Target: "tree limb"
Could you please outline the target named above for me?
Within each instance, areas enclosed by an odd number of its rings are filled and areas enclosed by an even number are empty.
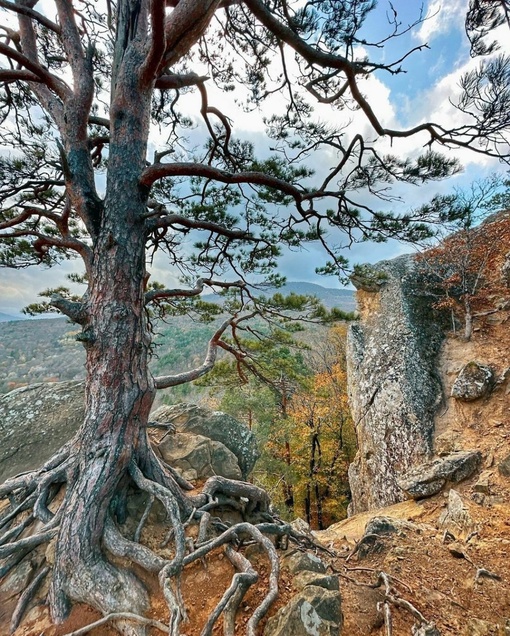
[[[156,389],[161,389],[175,386],[195,380],[209,372],[213,368],[216,361],[218,345],[219,340],[228,327],[233,323],[234,317],[230,317],[224,321],[213,335],[209,342],[204,362],[198,367],[192,370],[173,375],[163,376],[154,378],[155,385]]]
[[[208,76],[201,76],[195,73],[189,73],[185,74],[163,74],[156,79],[155,88],[163,90],[178,89],[191,86],[199,85],[209,79]]]
[[[41,25],[58,34],[61,32],[59,25],[49,19],[45,16],[31,8],[20,4],[15,4],[6,0],[0,0],[0,7],[31,18],[35,20]]]
[[[140,73],[140,79],[143,85],[148,85],[153,81],[165,52],[165,4],[165,0],[151,0],[150,5],[151,30],[149,46],[149,50],[145,61],[142,66]]]
[[[231,173],[206,164],[181,162],[167,164],[163,163],[153,164],[145,169],[140,180],[140,185],[150,188],[156,181],[167,177],[184,176],[192,176],[203,177],[224,183],[231,184],[239,184],[244,183],[263,186],[276,189],[292,197],[297,201],[303,201],[304,191],[282,179],[277,178],[262,172],[250,171],[235,173]]]
[[[147,304],[155,300],[176,297],[193,297],[199,295],[203,292],[204,286],[227,288],[236,287],[241,288],[245,287],[244,281],[227,282],[218,280],[206,279],[199,278],[196,283],[195,287],[191,289],[157,289],[149,291],[145,295],[145,302]]]
[[[0,54],[20,64],[40,78],[40,82],[43,83],[63,100],[67,99],[70,95],[70,89],[63,81],[53,75],[46,69],[37,62],[15,49],[0,41]]]
[[[204,230],[213,232],[231,239],[248,240],[255,240],[246,230],[236,229],[230,229],[218,223],[210,221],[191,219],[180,215],[172,214],[167,214],[157,218],[153,218],[148,221],[148,226],[149,230],[154,230],[160,228],[165,228],[180,225],[186,228]]]

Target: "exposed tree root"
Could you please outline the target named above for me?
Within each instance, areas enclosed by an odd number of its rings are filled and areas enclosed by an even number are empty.
[[[251,564],[236,548],[247,542],[259,544],[265,552],[270,568],[268,589],[261,603],[255,609],[246,626],[246,636],[255,636],[259,625],[278,595],[279,558],[273,541],[284,537],[306,547],[310,540],[270,514],[268,493],[252,484],[216,476],[207,481],[199,495],[190,496],[183,493],[190,486],[160,461],[149,446],[141,443],[111,498],[102,527],[98,552],[87,558],[86,552],[74,559],[73,567],[59,568],[58,541],[54,561],[40,571],[20,597],[11,621],[11,633],[16,630],[45,577],[51,576],[50,592],[46,600],[54,620],[60,622],[67,616],[70,602],[84,602],[105,614],[103,619],[68,636],[78,636],[110,621],[125,636],[142,636],[148,626],[157,627],[172,636],[179,636],[182,623],[186,622],[187,614],[181,590],[181,578],[185,567],[222,546],[235,571],[232,581],[203,627],[201,636],[210,636],[215,624],[223,617],[225,636],[234,636],[236,613],[247,591],[260,577]],[[0,577],[4,576],[28,555],[46,550],[45,544],[55,540],[67,518],[69,505],[77,496],[75,490],[80,467],[70,443],[40,469],[14,477],[0,487],[0,496],[10,500],[0,520]],[[129,560],[158,578],[169,612],[169,626],[143,617],[148,599],[142,585],[130,571],[120,569],[108,560],[108,554]],[[142,533],[156,498],[163,506],[170,526],[164,544],[172,543],[172,558],[164,557],[141,543]],[[132,489],[148,493],[149,498],[132,538],[127,537],[121,529],[129,494]],[[214,514],[225,509],[233,509],[245,520],[232,526]],[[185,535],[189,525],[199,526],[195,541]]]
[[[144,626],[153,627],[167,633],[167,626],[161,622],[153,619],[149,619],[132,613],[125,612],[123,613],[118,613],[110,614],[84,627],[69,633],[65,634],[65,636],[82,636],[90,631],[111,621],[117,621],[121,620],[138,622]]]
[[[342,572],[337,572],[341,577],[358,586],[363,587],[367,587],[372,589],[384,587],[384,598],[378,605],[378,610],[382,612],[385,630],[385,636],[393,636],[393,624],[392,619],[391,606],[403,609],[412,615],[417,621],[413,629],[413,634],[418,630],[422,629],[424,633],[439,636],[434,624],[428,621],[425,617],[413,604],[397,595],[393,588],[392,581],[397,582],[404,587],[407,591],[412,592],[412,589],[405,583],[399,579],[383,571],[378,571],[375,583],[368,583],[359,581],[353,577]],[[356,567],[354,568],[343,568],[349,572],[362,571],[376,574],[376,570],[370,568]]]
[[[37,574],[33,580],[27,587],[21,595],[12,616],[10,627],[10,635],[16,630],[20,623],[29,603],[33,598],[44,579],[50,571],[50,567],[45,567]]]

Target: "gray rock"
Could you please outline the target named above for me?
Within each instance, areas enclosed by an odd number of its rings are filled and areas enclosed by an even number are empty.
[[[433,623],[427,623],[417,626],[413,626],[412,631],[412,636],[441,636],[440,632]]]
[[[0,590],[2,598],[7,599],[11,598],[23,592],[29,583],[33,575],[34,567],[30,561],[23,561],[12,570],[9,574],[2,582],[0,586]]]
[[[494,370],[489,366],[472,360],[463,367],[453,385],[451,393],[452,397],[462,401],[469,402],[483,397],[489,393],[494,383]]]
[[[505,477],[510,477],[510,453],[498,466],[498,470],[501,475]]]
[[[221,442],[215,441],[203,436],[183,433],[178,433],[167,436],[158,447],[164,460],[173,467],[180,471],[185,478],[190,478],[193,474],[195,479],[200,479],[218,475],[232,479],[241,479],[242,475],[235,455],[225,446]]]
[[[2,442],[0,446],[0,483],[18,473],[35,469],[44,463],[66,442],[73,437],[84,419],[84,388],[82,382],[61,382],[57,383],[41,383],[17,389],[0,397],[0,438]]]
[[[408,521],[382,516],[377,516],[368,521],[365,527],[364,536],[370,534],[376,534],[381,536],[395,534],[399,534],[404,532],[407,530],[415,530],[416,526]]]
[[[368,521],[365,527],[364,533],[356,547],[357,559],[365,559],[369,554],[382,552],[387,547],[383,538],[395,534],[405,534],[406,531],[417,531],[418,527],[416,525],[406,521],[382,516],[375,517]]]
[[[303,570],[296,575],[293,579],[294,586],[298,589],[303,589],[309,585],[321,587],[334,591],[339,591],[339,577],[336,575],[326,575],[306,570]]]
[[[283,558],[283,563],[292,574],[295,574],[302,571],[308,571],[323,574],[326,572],[326,567],[320,559],[314,555],[308,552],[296,552]]]
[[[244,424],[224,413],[211,411],[191,404],[183,403],[171,406],[162,406],[151,414],[151,419],[159,423],[172,424],[178,432],[205,436],[215,441],[220,442],[236,456],[241,470],[243,479],[245,479],[251,471],[259,455],[255,436]]]
[[[398,480],[399,487],[410,497],[415,499],[432,496],[440,491],[447,482],[456,483],[472,475],[481,466],[482,458],[480,451],[459,451],[418,466],[414,468]]]
[[[453,489],[449,490],[448,503],[446,508],[441,514],[439,520],[439,527],[450,532],[455,538],[466,538],[475,530],[476,525],[471,516],[468,508],[464,503],[459,493]]]
[[[379,263],[374,267],[385,275],[385,281],[378,291],[358,291],[357,296],[361,320],[350,328],[347,346],[348,380],[349,399],[358,441],[358,454],[348,470],[352,497],[349,514],[391,505],[407,498],[396,481],[415,466],[427,461],[432,455],[434,424],[434,414],[442,398],[441,384],[436,371],[436,362],[443,336],[441,330],[433,319],[429,299],[423,295],[419,271],[412,256],[404,256],[393,260]]]
[[[276,615],[269,619],[264,630],[264,636],[339,636],[342,624],[341,601],[340,594],[336,591],[331,591],[315,586],[307,586],[287,604],[279,610]]]
[[[490,494],[490,479],[492,475],[492,471],[483,471],[479,476],[477,481],[473,487],[474,492],[486,494]]]

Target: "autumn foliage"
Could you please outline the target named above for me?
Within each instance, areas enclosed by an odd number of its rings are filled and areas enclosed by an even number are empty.
[[[355,435],[347,401],[345,355],[344,349],[346,329],[345,325],[338,325],[331,329],[321,351],[309,361],[313,371],[309,377],[303,379],[299,386],[288,399],[285,411],[279,411],[271,423],[260,431],[263,442],[262,455],[257,472],[258,476],[271,493],[272,499],[283,515],[303,517],[313,528],[321,529],[345,517],[349,491],[347,476],[347,468],[355,453]]]
[[[484,317],[498,310],[501,301],[508,297],[508,283],[504,279],[502,272],[505,261],[510,250],[510,212],[506,211],[490,217],[478,227],[466,227],[448,237],[437,246],[425,252],[417,257],[423,274],[425,287],[434,298],[434,308],[450,313],[454,331],[459,321],[464,327],[464,336],[468,341],[472,334],[474,320]]]

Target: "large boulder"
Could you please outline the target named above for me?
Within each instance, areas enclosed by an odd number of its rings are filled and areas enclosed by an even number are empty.
[[[41,383],[17,389],[0,397],[0,483],[18,473],[35,469],[46,461],[66,442],[72,438],[84,419],[84,388],[82,382],[60,382],[58,383]]]
[[[476,400],[487,395],[493,386],[495,381],[493,369],[489,366],[475,361],[471,361],[464,366],[461,370],[453,385],[451,393],[452,397],[462,401],[469,402]]]
[[[442,399],[442,387],[436,370],[437,358],[443,338],[441,330],[433,319],[429,298],[424,295],[419,269],[412,256],[405,256],[389,261],[384,261],[372,267],[379,274],[377,286],[367,286],[354,280],[358,287],[357,299],[361,320],[350,327],[347,346],[348,380],[349,399],[358,441],[358,454],[348,470],[352,497],[349,515],[398,503],[406,498],[397,481],[415,466],[429,460],[432,454],[435,412]]]
[[[342,623],[341,599],[338,591],[330,590],[317,586],[311,585],[305,587],[302,591],[292,598],[288,604],[278,611],[276,615],[269,619],[264,632],[264,636],[340,636]]]
[[[176,405],[160,407],[151,414],[151,420],[161,424],[167,424],[180,433],[200,435],[221,443],[237,457],[243,478],[246,478],[251,471],[259,455],[255,436],[245,425],[225,413],[208,410],[192,404],[181,403]]]
[[[51,457],[62,445],[73,437],[84,419],[84,386],[82,382],[62,382],[58,383],[41,383],[17,389],[0,397],[0,483],[18,473],[36,469]],[[244,477],[253,465],[257,455],[256,446],[251,432],[239,422],[223,414],[214,413],[186,404],[184,410],[177,407],[163,407],[172,411],[177,428],[181,426],[188,432],[167,436],[158,447],[166,461],[189,478],[205,478],[215,475],[236,479]],[[228,443],[223,443],[221,439],[228,439]]]
[[[222,443],[203,436],[183,433],[176,433],[166,437],[158,447],[163,459],[174,468],[178,470],[186,480],[202,479],[217,475],[232,479],[241,479],[242,475],[236,456]]]
[[[415,467],[399,478],[398,484],[407,495],[415,499],[429,497],[437,493],[448,483],[457,483],[470,476],[481,466],[482,456],[480,451],[459,451]]]

